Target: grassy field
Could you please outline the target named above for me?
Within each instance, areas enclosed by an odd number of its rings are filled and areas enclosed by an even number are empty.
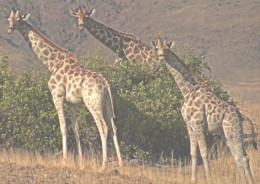
[[[125,161],[125,166],[121,168],[118,167],[114,158],[111,158],[107,168],[105,171],[101,172],[101,157],[90,153],[85,155],[84,160],[85,169],[79,169],[76,161],[75,160],[74,154],[71,153],[65,167],[63,165],[61,155],[56,155],[52,153],[43,155],[37,152],[30,152],[26,150],[16,149],[0,149],[0,184],[13,183],[25,184],[26,183],[58,183],[62,184],[85,183],[98,184],[102,183],[107,184],[121,183],[138,184],[150,184],[154,183],[167,184],[189,184],[191,176],[191,169],[189,161],[179,163],[175,165],[159,166],[153,166],[141,163]],[[237,184],[241,183],[234,161],[226,147],[220,147],[216,150],[210,150],[210,164],[212,175],[212,184]],[[251,118],[254,123],[257,136],[258,141],[259,139],[259,132],[260,118],[259,114],[260,108],[259,104],[250,104],[245,105],[239,105],[240,109],[243,113]],[[259,150],[255,150],[249,145],[246,150],[250,159],[250,166],[256,183],[260,183],[260,157]],[[206,183],[203,165],[201,163],[198,167],[198,183]],[[244,130],[246,135],[250,135],[244,140],[247,142],[251,140],[250,131],[248,125],[244,125]]]
[[[117,167],[117,163],[115,161],[111,161],[105,171],[101,172],[100,161],[95,155],[87,155],[84,160],[85,168],[80,170],[77,165],[72,155],[70,155],[66,167],[63,167],[61,158],[56,157],[52,154],[48,154],[44,156],[36,152],[30,152],[23,150],[1,150],[0,155],[0,183],[69,183],[104,183],[108,184],[117,183],[140,183],[144,184],[159,183],[174,183],[172,184],[179,183],[186,184],[190,183],[191,171],[189,164],[185,165],[180,163],[175,166],[152,167],[147,165],[128,162],[125,162],[125,166],[121,168]],[[210,163],[212,174],[212,184],[229,184],[240,183],[239,174],[236,169],[232,156],[224,150],[220,150],[220,158],[211,160]],[[253,148],[249,147],[247,151],[250,158],[250,164],[256,183],[260,183],[260,156],[259,151],[255,151]],[[206,183],[203,165],[198,165],[198,173],[199,183]]]

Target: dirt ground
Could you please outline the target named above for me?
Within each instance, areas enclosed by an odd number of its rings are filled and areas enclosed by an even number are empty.
[[[12,163],[0,162],[0,184],[42,184],[66,184],[101,183],[142,183],[146,184],[153,183],[144,178],[131,178],[128,176],[120,174],[118,170],[114,169],[111,171],[100,173],[96,173],[91,171],[87,169],[83,170],[79,170],[63,167],[65,168],[53,167],[47,167],[42,165],[30,166],[23,166]]]
[[[22,184],[33,183],[71,183],[69,184],[76,183],[81,183],[81,180],[83,180],[82,176],[87,174],[83,171],[76,171],[71,169],[65,168],[47,168],[41,165],[37,165],[33,167],[25,166],[21,166],[16,164],[6,163],[0,163],[0,183],[6,184],[7,183],[18,183]]]

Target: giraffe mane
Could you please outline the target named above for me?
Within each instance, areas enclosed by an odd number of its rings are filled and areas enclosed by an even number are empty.
[[[120,35],[122,35],[122,36],[132,40],[139,41],[140,43],[140,39],[137,37],[129,33],[124,33],[126,32],[119,31],[108,26],[104,24],[100,23],[101,24],[106,28],[110,30],[115,31]]]
[[[137,37],[129,33],[126,33],[118,31],[119,33],[119,34],[123,35],[123,36],[136,41],[140,41],[141,40]]]
[[[25,22],[33,31],[34,32],[38,35],[41,39],[52,47],[54,47],[54,48],[63,52],[68,53],[73,55],[72,53],[65,49],[61,48],[55,44],[46,37],[40,32],[32,26],[26,22]]]

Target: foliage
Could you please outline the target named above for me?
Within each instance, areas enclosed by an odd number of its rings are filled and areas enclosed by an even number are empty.
[[[100,56],[98,51],[87,54],[82,60],[86,67],[95,71],[102,73],[111,85],[116,118],[115,119],[121,151],[126,158],[136,158],[147,161],[170,160],[173,156],[173,151],[175,157],[183,157],[189,155],[189,141],[185,124],[181,116],[180,111],[183,100],[182,96],[165,64],[161,63],[157,69],[153,71],[146,67],[141,67],[137,64],[132,64],[128,61],[123,61],[115,68],[105,59]],[[32,150],[44,151],[49,150],[56,151],[61,150],[61,138],[57,116],[47,84],[48,78],[40,71],[24,72],[19,76],[15,76],[12,68],[8,63],[8,58],[5,56],[0,56],[0,111],[1,115],[0,120],[0,145],[7,147],[20,147]],[[81,141],[83,148],[94,150],[101,150],[99,135],[94,121],[91,115],[83,104],[77,110]],[[183,59],[186,64],[192,67],[196,73],[202,74],[203,70],[209,70],[207,64],[202,62],[201,58],[193,54],[189,49]],[[230,101],[229,96],[222,90],[220,82],[211,79],[207,76],[203,78],[209,80],[218,96],[225,100]],[[67,110],[66,111],[66,120],[68,127],[68,148],[76,150],[75,138],[71,128]],[[109,142],[109,147],[113,148],[111,138]]]
[[[30,149],[38,149],[42,151],[46,149],[57,149],[59,141],[57,141],[58,129],[59,127],[53,122],[57,122],[56,112],[55,112],[47,86],[47,78],[40,77],[40,72],[25,72],[18,77],[14,75],[13,71],[10,65],[7,65],[6,57],[1,59],[1,67],[5,63],[4,67],[0,70],[5,73],[6,77],[1,87],[2,95],[0,101],[1,123],[0,128],[1,144],[7,147],[20,147]],[[10,71],[7,74],[6,71]]]
[[[180,111],[183,99],[179,90],[170,73],[164,63],[161,63],[155,72],[146,67],[142,67],[137,64],[133,64],[128,61],[121,61],[117,68],[113,68],[108,62],[101,59],[97,51],[92,55],[89,53],[84,59],[86,61],[86,67],[104,74],[111,84],[112,87],[116,114],[116,123],[118,127],[118,132],[121,142],[121,148],[125,156],[130,158],[134,156],[140,159],[149,158],[156,161],[161,157],[162,151],[165,157],[169,157],[173,149],[175,156],[181,157],[189,155],[189,141],[185,124],[181,116]],[[228,94],[223,90],[220,82],[202,74],[210,70],[209,66],[203,62],[201,57],[194,55],[191,49],[185,49],[182,59],[194,72],[201,76],[211,84],[217,96],[231,103],[233,103]]]

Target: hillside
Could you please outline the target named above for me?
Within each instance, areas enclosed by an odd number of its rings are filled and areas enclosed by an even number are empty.
[[[89,9],[96,8],[97,11],[93,18],[116,29],[136,35],[146,43],[149,44],[150,40],[156,39],[158,33],[169,38],[169,40],[175,40],[178,52],[187,47],[194,48],[198,54],[205,56],[205,61],[209,63],[213,75],[224,83],[228,83],[224,87],[240,98],[240,94],[236,94],[241,88],[235,84],[247,83],[249,92],[253,91],[255,96],[247,100],[260,99],[260,94],[258,95],[260,85],[258,84],[251,89],[255,84],[250,82],[260,78],[260,10],[260,2],[252,0],[245,1],[235,0],[230,0],[226,1],[220,0],[215,1],[211,0],[203,1],[186,1],[168,0],[160,1],[156,0],[148,1],[133,0],[129,1],[115,0],[91,0],[87,1],[83,0],[63,0],[43,1],[37,0],[33,1],[29,0],[25,1],[19,0],[10,1],[2,0],[0,4],[1,9],[0,46],[1,51],[10,55],[10,59],[16,68],[18,72],[27,69],[34,62],[41,66],[39,61],[27,45],[17,31],[10,35],[7,32],[8,24],[7,19],[11,8],[19,8],[22,13],[30,12],[31,16],[28,22],[31,24],[53,41],[59,45],[75,53],[78,57],[86,55],[86,51],[93,51],[100,47],[102,56],[108,56],[112,63],[115,58],[114,54],[95,39],[85,30],[81,31],[78,29],[77,22],[68,14],[68,9],[77,7],[81,4],[86,5]],[[235,88],[230,87],[231,83]]]

